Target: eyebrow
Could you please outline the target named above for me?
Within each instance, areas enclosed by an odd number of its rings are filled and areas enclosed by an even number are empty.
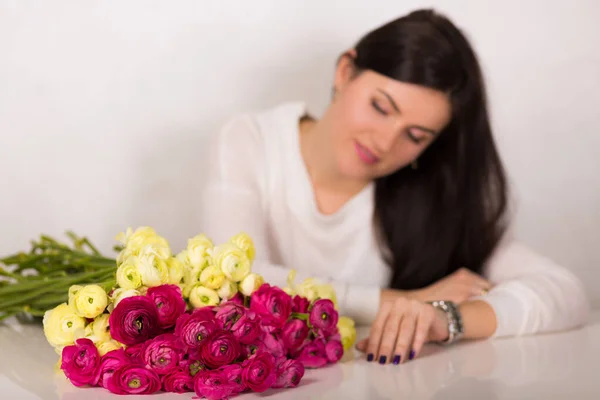
[[[391,96],[386,92],[382,89],[378,88],[377,91],[378,91],[384,95],[389,101],[394,109],[400,114],[400,110],[398,106]],[[413,126],[413,127],[421,130],[432,135],[437,135],[437,132],[434,130],[420,126]]]

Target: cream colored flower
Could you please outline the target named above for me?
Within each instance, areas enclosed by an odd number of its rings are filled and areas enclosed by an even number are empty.
[[[167,264],[165,261],[152,252],[151,248],[147,247],[141,250],[138,260],[137,267],[141,275],[143,285],[149,287],[153,287],[168,283],[169,279],[169,272]]]
[[[66,303],[62,303],[53,309],[45,312],[43,319],[43,327],[44,333],[49,344],[52,345],[59,354],[63,347],[73,344],[75,339],[75,332],[84,329],[86,323],[85,319],[76,315],[73,309]]]
[[[245,251],[248,258],[251,262],[254,260],[256,252],[255,247],[253,241],[250,236],[246,233],[242,232],[234,236],[230,239],[230,242],[238,247],[244,251]]]
[[[250,272],[251,264],[246,252],[234,244],[230,243],[225,244],[214,247],[213,258],[214,265],[221,269],[228,279],[234,282],[241,282]]]
[[[264,278],[260,275],[255,273],[251,273],[246,276],[242,282],[238,285],[238,289],[243,295],[247,296],[251,296],[253,292],[257,290],[264,282]]]
[[[130,256],[117,268],[116,279],[118,286],[124,289],[136,289],[143,285],[142,276],[138,268],[139,260],[137,256]]]
[[[313,278],[307,278],[300,284],[295,286],[295,291],[297,295],[307,298],[311,302],[316,300],[318,297],[318,282]]]
[[[68,294],[68,304],[71,305],[73,304],[75,295],[76,295],[79,290],[83,288],[83,286],[79,285],[73,285],[69,287]]]
[[[108,297],[104,289],[98,285],[93,284],[91,285],[87,285],[77,291],[72,298],[72,304],[70,304],[76,315],[86,318],[94,318],[104,312],[108,304]]]
[[[109,326],[109,320],[110,314],[103,314],[97,317],[96,317],[94,321],[90,324],[92,327],[92,332],[95,340],[92,341],[96,342],[102,342],[110,340],[111,338]]]
[[[321,299],[330,299],[334,304],[337,310],[337,298],[334,287],[329,284],[324,284],[314,278],[308,278],[298,285],[294,285],[294,281],[296,276],[296,271],[292,269],[288,275],[287,281],[288,287],[282,289],[291,296],[296,295],[307,298],[311,302]]]
[[[199,284],[195,284],[191,289],[189,295],[189,300],[194,308],[199,308],[207,306],[211,306],[219,304],[220,300],[217,292],[213,290],[203,286]]]
[[[188,243],[186,251],[187,253],[187,259],[191,267],[200,267],[201,270],[206,267],[210,263],[211,259],[211,252],[214,246],[213,242],[209,238],[202,234],[200,234],[188,240]]]
[[[178,284],[182,281],[184,273],[184,264],[180,262],[177,258],[173,257],[168,258],[166,261],[168,272],[168,284]]]
[[[97,348],[100,355],[101,356],[103,356],[107,353],[114,350],[117,350],[125,347],[120,343],[118,342],[113,339],[110,339],[105,341],[96,343],[96,348]]]
[[[355,322],[351,318],[344,316],[340,316],[338,322],[337,326],[341,339],[343,346],[345,351],[349,350],[353,345],[356,339],[356,335]]]
[[[124,248],[118,256],[116,260],[118,265],[131,256],[137,256],[145,248],[150,247],[155,255],[164,260],[171,256],[171,251],[167,240],[157,234],[153,228],[149,227],[140,227],[133,233],[130,227],[124,232],[117,235],[116,239],[120,241],[124,244]]]
[[[212,265],[205,268],[200,275],[200,283],[204,286],[211,289],[219,289],[222,285],[225,280],[225,276],[221,270],[215,266]]]
[[[185,285],[190,286],[200,282],[200,278],[202,271],[207,267],[205,266],[197,266],[195,267],[191,267],[184,270],[184,283]]]
[[[230,299],[236,295],[238,291],[238,288],[236,283],[228,280],[225,280],[222,285],[220,289],[217,292],[220,298],[226,300]]]

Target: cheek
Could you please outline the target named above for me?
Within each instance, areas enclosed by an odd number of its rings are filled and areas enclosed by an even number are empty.
[[[400,139],[394,148],[385,159],[381,166],[382,172],[384,175],[389,174],[412,163],[421,153],[425,147],[416,145],[408,139]]]

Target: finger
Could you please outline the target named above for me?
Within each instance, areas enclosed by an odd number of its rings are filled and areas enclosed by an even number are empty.
[[[367,348],[367,361],[373,361],[378,351],[386,320],[389,314],[391,306],[389,302],[382,303],[382,305],[373,324],[372,325],[370,330]]]
[[[414,337],[412,346],[412,350],[414,353],[413,358],[419,355],[427,339],[429,331],[435,315],[435,309],[431,306],[425,305],[419,313],[417,319]]]
[[[407,361],[413,340],[414,335],[416,315],[415,311],[415,307],[418,307],[421,303],[412,300],[407,311],[403,316],[395,346],[393,360],[394,364],[402,363]]]
[[[358,342],[356,346],[357,350],[363,352],[367,349],[368,339],[366,338]]]
[[[491,283],[480,275],[472,271],[465,268],[462,268],[456,271],[457,276],[465,281],[470,283],[471,285],[479,287],[481,289],[487,289],[491,288]]]
[[[401,322],[407,310],[408,300],[400,297],[395,303],[389,314],[385,324],[377,358],[380,364],[385,364],[392,361],[392,357],[397,339]]]

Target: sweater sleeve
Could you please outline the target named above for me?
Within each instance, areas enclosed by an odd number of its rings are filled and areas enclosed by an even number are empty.
[[[332,284],[337,293],[339,312],[352,318],[359,324],[370,324],[374,319],[379,308],[380,288],[376,286],[354,285],[324,277],[309,276],[303,271],[290,265],[278,265],[272,262],[269,245],[266,210],[268,206],[267,172],[269,167],[264,135],[255,119],[248,115],[241,115],[228,122],[210,141],[206,154],[206,177],[200,202],[199,223],[201,230],[218,243],[226,242],[232,236],[240,232],[245,232],[251,236],[256,249],[256,259],[253,264],[253,271],[262,275],[268,283],[282,287],[287,286],[287,277],[291,269],[296,269],[296,283],[310,277],[317,278],[323,282]]]
[[[497,328],[493,337],[515,336],[565,330],[577,327],[586,323],[589,315],[589,304],[582,284],[576,276],[565,268],[544,257],[522,244],[508,238],[497,248],[484,269],[484,276],[495,285],[488,294],[479,298],[489,303],[495,312],[497,320]]]

